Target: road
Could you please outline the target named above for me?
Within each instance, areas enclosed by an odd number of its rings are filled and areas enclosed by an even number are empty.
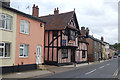
[[[89,65],[82,67],[78,68],[68,71],[59,73],[53,74],[46,76],[42,77],[42,78],[113,78],[118,78],[118,68],[120,64],[117,62],[120,62],[120,58],[114,58],[114,59],[100,63],[96,63],[91,65]],[[36,78],[41,78],[40,76]]]

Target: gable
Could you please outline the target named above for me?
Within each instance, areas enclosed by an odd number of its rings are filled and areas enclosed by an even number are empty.
[[[52,15],[45,16],[39,17],[40,19],[46,22],[45,29],[46,30],[62,30],[66,29],[66,28],[73,18],[73,23],[71,23],[77,25],[76,22],[77,24],[76,20],[77,21],[75,18],[75,12],[73,11],[70,12],[64,13]],[[75,26],[74,28],[76,28]]]

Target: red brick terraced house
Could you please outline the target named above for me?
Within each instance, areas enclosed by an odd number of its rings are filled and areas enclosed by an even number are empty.
[[[81,29],[78,33],[78,47],[76,51],[76,55],[75,59],[76,57],[76,63],[80,63],[87,62],[88,58],[88,47],[89,43],[85,40],[88,38],[89,30],[87,27],[85,30],[85,27],[81,27]],[[78,57],[76,56],[80,56],[81,57]]]

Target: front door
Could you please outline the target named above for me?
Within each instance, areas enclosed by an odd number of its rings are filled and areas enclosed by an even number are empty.
[[[73,49],[71,49],[71,62],[75,62],[75,54]]]
[[[41,64],[41,46],[39,44],[37,47],[37,57],[36,64]]]

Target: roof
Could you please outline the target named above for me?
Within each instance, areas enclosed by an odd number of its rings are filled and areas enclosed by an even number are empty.
[[[89,35],[87,36],[95,41],[102,43],[102,41],[98,39],[93,37],[94,36]]]
[[[8,6],[3,4],[0,4],[0,7],[2,5],[2,8],[8,9],[7,10],[12,11],[25,17],[30,18],[39,21],[40,22],[47,23],[41,20],[38,18],[31,15],[30,15],[17,10],[10,7]],[[1,3],[1,2],[0,2]]]
[[[95,41],[97,40],[93,37],[94,36],[89,35],[88,34],[88,38],[90,38]]]
[[[71,12],[62,13],[60,14],[50,15],[39,17],[40,19],[46,21],[45,30],[61,30],[65,29],[68,24],[68,23],[74,15],[75,18],[76,19],[74,19],[77,25],[78,28],[78,25],[75,13],[74,11],[69,11]]]

